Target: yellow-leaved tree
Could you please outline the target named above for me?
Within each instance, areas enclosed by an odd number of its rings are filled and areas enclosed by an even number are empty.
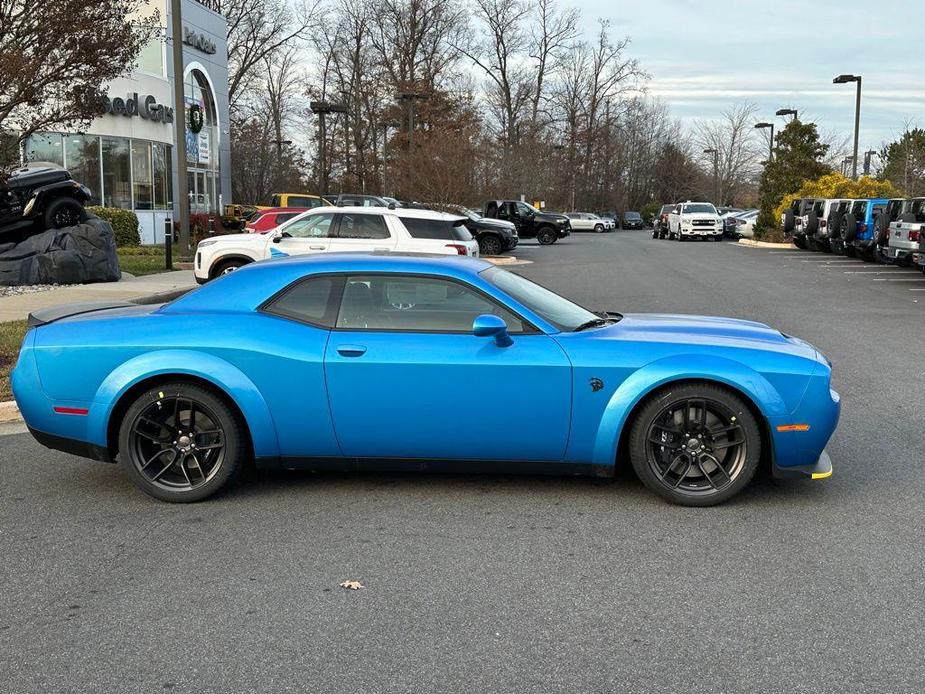
[[[780,219],[791,202],[795,198],[861,199],[866,198],[891,198],[900,197],[898,189],[889,181],[880,180],[867,176],[862,176],[857,180],[850,179],[837,172],[832,172],[813,180],[806,181],[800,189],[785,196],[775,210],[775,219]]]

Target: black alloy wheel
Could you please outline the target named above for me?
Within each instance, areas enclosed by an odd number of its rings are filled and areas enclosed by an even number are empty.
[[[543,227],[538,230],[536,238],[541,245],[549,245],[555,242],[557,237],[556,231],[550,227]]]
[[[122,422],[119,444],[120,461],[138,486],[147,494],[166,501],[179,502],[198,501],[216,492],[241,470],[244,449],[244,428],[230,408],[212,392],[193,384],[173,383],[156,387],[144,394],[130,406]]]
[[[502,245],[499,238],[490,234],[484,234],[477,239],[481,256],[494,256],[499,255],[502,251]]]
[[[740,397],[723,387],[708,383],[690,383],[674,388],[667,388],[648,401],[633,423],[630,442],[630,455],[633,466],[642,482],[662,497],[674,503],[692,506],[708,506],[727,500],[747,485],[757,470],[761,452],[761,436],[756,420]]]
[[[46,211],[45,220],[45,225],[46,229],[61,229],[75,226],[86,220],[87,216],[85,209],[78,201],[68,198],[59,198],[51,203]]]

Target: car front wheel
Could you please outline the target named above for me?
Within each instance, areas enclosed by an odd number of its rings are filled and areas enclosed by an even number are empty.
[[[554,229],[550,227],[543,227],[537,231],[537,240],[542,245],[549,245],[553,243],[557,240],[557,235]]]
[[[497,237],[488,235],[489,236],[482,236],[478,239],[479,251],[482,256],[494,256],[499,255],[502,251],[502,246],[500,241]]]
[[[594,231],[597,233],[601,233],[605,230],[604,229],[603,225],[598,224],[594,226]]]
[[[190,502],[202,500],[221,489],[241,471],[246,453],[246,441],[244,425],[226,403],[211,391],[192,383],[176,382],[154,387],[141,395],[129,407],[121,424],[119,439],[119,458],[122,465],[138,487],[148,495],[169,502]]]
[[[245,261],[238,259],[233,259],[221,263],[217,266],[213,274],[214,278],[229,274],[246,264]]]
[[[51,202],[46,210],[44,218],[45,229],[60,229],[78,225],[87,219],[87,214],[82,204],[76,200],[69,198],[59,198]]]
[[[712,383],[695,382],[661,389],[646,402],[632,423],[629,451],[632,464],[640,480],[650,489],[670,502],[688,506],[709,506],[728,500],[748,484],[757,470],[761,455],[761,437],[757,422],[742,398],[728,389]]]

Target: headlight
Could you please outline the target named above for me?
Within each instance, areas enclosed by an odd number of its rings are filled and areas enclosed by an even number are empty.
[[[217,243],[217,239],[208,239],[206,240],[200,241],[197,248],[201,248]]]

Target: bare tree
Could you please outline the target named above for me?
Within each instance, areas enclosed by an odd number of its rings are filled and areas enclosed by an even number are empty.
[[[224,0],[222,7],[227,24],[228,67],[229,71],[229,101],[232,112],[236,111],[243,94],[250,88],[259,87],[261,66],[281,49],[305,38],[314,20],[314,14],[321,0],[298,0],[292,5],[286,0]]]
[[[146,11],[144,0],[97,0],[92,3],[63,3],[56,0],[3,0],[0,4],[0,134],[0,174],[18,162],[19,147],[32,133],[51,128],[64,129],[87,123],[100,113],[100,102],[106,83],[130,72],[142,47],[154,37],[160,18],[156,12]]]
[[[535,62],[535,84],[532,91],[531,120],[535,128],[539,123],[539,118],[542,101],[544,97],[547,77],[556,70],[565,53],[578,34],[579,11],[575,8],[558,11],[553,0],[536,0],[536,13],[538,17],[534,25],[534,30],[531,37],[532,45],[530,56]]]
[[[754,128],[758,106],[752,103],[744,103],[730,108],[717,120],[697,122],[694,129],[696,145],[703,150],[715,150],[717,199],[716,204],[735,203],[737,197],[757,178],[759,161],[767,158],[766,151],[758,142]],[[713,175],[713,154],[705,155],[709,172]]]

